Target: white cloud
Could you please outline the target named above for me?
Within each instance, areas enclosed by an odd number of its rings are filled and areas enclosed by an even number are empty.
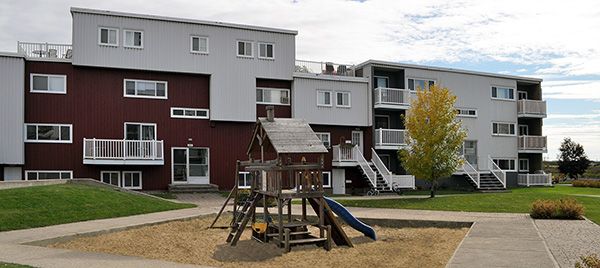
[[[567,124],[545,125],[543,126],[544,135],[548,135],[548,152],[547,157],[550,159],[556,159],[559,152],[558,151],[560,144],[564,138],[569,137],[575,141],[583,145],[586,152],[589,158],[597,161],[600,160],[600,143],[598,142],[600,139],[600,120],[586,124]]]
[[[600,80],[559,80],[557,81],[545,81],[542,83],[543,89],[543,97],[546,99],[573,99],[592,100],[596,100],[600,101]]]

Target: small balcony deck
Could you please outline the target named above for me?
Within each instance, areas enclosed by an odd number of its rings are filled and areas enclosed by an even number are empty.
[[[523,186],[552,186],[552,175],[550,174],[518,174],[518,185]]]
[[[71,61],[72,55],[72,45],[68,44],[37,43],[25,42],[18,42],[17,47],[18,53],[23,55],[27,58],[31,60],[37,60],[60,61]]]
[[[547,151],[547,137],[545,136],[519,136],[518,139],[518,149],[519,153],[546,153]]]
[[[406,130],[402,129],[375,129],[375,149],[393,150],[397,150],[401,147],[406,145]]]
[[[302,60],[295,60],[295,72],[302,73],[321,74],[325,75],[348,76],[355,76],[354,71],[354,66],[347,64],[340,64],[329,62],[310,61]]]
[[[83,164],[100,165],[164,165],[164,144],[162,140],[127,140],[105,139],[83,139]]]
[[[407,89],[389,88],[379,87],[374,90],[375,94],[374,99],[374,108],[397,109],[409,109],[411,99],[414,95],[414,93]]]
[[[518,100],[518,118],[544,118],[547,116],[546,107],[546,102],[538,100]]]

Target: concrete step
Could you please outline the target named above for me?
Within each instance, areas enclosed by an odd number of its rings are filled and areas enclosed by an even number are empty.
[[[169,192],[178,193],[215,193],[219,190],[217,185],[211,184],[170,184],[169,187]]]

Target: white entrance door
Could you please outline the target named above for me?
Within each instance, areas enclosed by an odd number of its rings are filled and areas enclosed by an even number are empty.
[[[209,173],[209,148],[172,148],[172,175],[174,183],[206,184],[210,184]]]
[[[364,153],[363,142],[363,132],[361,131],[352,131],[352,144],[356,146],[360,149],[360,151]]]

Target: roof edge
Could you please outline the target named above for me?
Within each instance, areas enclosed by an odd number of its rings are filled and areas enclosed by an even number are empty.
[[[316,74],[312,73],[294,72],[293,74],[293,78],[301,78],[310,79],[325,80],[336,81],[351,82],[368,83],[369,79],[365,77],[345,76],[338,75]]]
[[[2,57],[6,57],[23,58],[24,60],[25,56],[23,55],[18,53],[12,52],[8,52],[0,51],[0,56]]]

